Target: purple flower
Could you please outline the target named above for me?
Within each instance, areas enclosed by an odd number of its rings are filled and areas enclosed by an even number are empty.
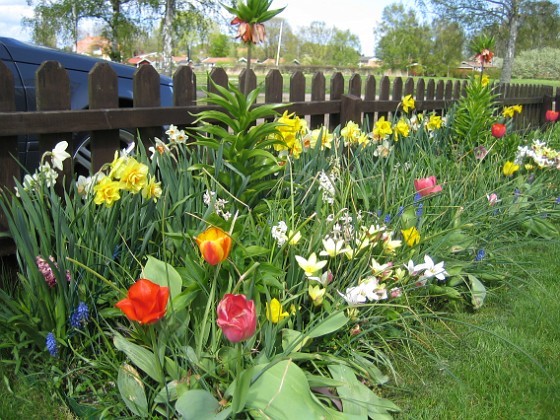
[[[414,203],[417,203],[421,198],[421,197],[420,193],[417,192],[414,196]]]
[[[385,224],[388,224],[389,223],[391,219],[391,215],[390,214],[386,214],[384,221]]]
[[[51,264],[40,255],[36,257],[36,264],[40,272],[43,276],[47,284],[50,288],[54,288],[57,282],[56,280],[56,276],[53,271]],[[54,257],[50,256],[49,255],[49,259],[56,269],[59,269],[58,265],[55,261]],[[71,278],[70,272],[67,269],[66,274],[67,281],[70,282]]]
[[[78,306],[75,310],[70,317],[70,323],[71,327],[80,329],[86,324],[89,319],[89,309],[86,303],[82,302],[79,302]]]
[[[560,204],[560,195],[557,199],[556,197],[555,204]]]
[[[484,249],[480,249],[475,257],[475,261],[477,261],[478,262],[483,260],[485,256],[485,252]]]
[[[397,217],[401,217],[404,211],[404,206],[400,206],[397,213]]]
[[[485,158],[488,153],[488,151],[483,145],[476,147],[474,150],[474,154],[476,159],[481,160]]]
[[[420,203],[418,206],[416,213],[417,218],[418,217],[421,217],[423,214],[423,203]]]
[[[58,348],[54,334],[50,331],[47,335],[46,340],[46,347],[49,352],[53,357],[57,357],[58,355]]]
[[[39,270],[43,276],[48,286],[52,288],[56,286],[56,277],[49,263],[45,259],[40,256],[36,256],[36,264]],[[48,257],[55,265],[53,257]]]

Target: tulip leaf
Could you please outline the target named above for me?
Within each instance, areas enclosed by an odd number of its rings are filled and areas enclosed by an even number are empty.
[[[126,405],[135,415],[143,418],[148,417],[148,404],[145,392],[145,387],[135,368],[127,364],[123,364],[119,368],[117,381],[117,385],[121,396]]]
[[[256,372],[261,371],[249,389],[246,406],[249,410],[253,419],[275,419],[280,420],[287,419],[317,419],[322,418],[334,420],[350,419],[351,418],[320,403],[312,393],[303,370],[290,360],[285,360],[275,364],[269,368],[265,365],[260,365],[255,368]]]
[[[482,282],[478,278],[470,274],[466,277],[468,277],[470,284],[471,300],[474,310],[479,309],[483,304],[484,300],[486,296],[486,289]]]
[[[333,379],[344,382],[344,385],[336,387],[338,395],[342,401],[343,409],[344,413],[358,416],[364,419],[370,418],[376,420],[387,420],[392,419],[390,411],[396,412],[401,411],[394,403],[377,395],[369,388],[360,381],[359,381],[354,372],[350,367],[340,364],[336,365],[329,365],[328,367]]]
[[[231,408],[224,409],[223,411],[218,412],[221,407],[219,403],[211,393],[205,390],[197,389],[193,389],[182,394],[177,401],[175,407],[181,418],[187,420],[224,420],[228,418],[231,413]]]
[[[148,260],[143,270],[142,275],[145,278],[161,286],[169,288],[170,296],[170,301],[181,292],[182,282],[180,274],[169,264],[148,255]]]
[[[344,314],[343,312],[338,312],[328,317],[310,330],[306,335],[309,337],[314,338],[325,335],[329,334],[338,330],[344,326],[348,322],[348,318]]]
[[[163,382],[163,372],[161,368],[161,363],[157,363],[156,357],[154,353],[147,349],[131,342],[126,339],[120,334],[116,333],[113,340],[116,348],[126,354],[134,365],[143,371],[153,379],[159,382]]]

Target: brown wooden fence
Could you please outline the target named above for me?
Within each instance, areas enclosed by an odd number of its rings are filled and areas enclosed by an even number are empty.
[[[94,169],[111,160],[115,150],[119,149],[119,129],[138,129],[141,138],[148,144],[155,136],[162,137],[161,127],[166,125],[189,126],[195,121],[192,114],[210,108],[199,95],[195,74],[190,67],[180,67],[173,76],[174,90],[174,106],[160,107],[159,74],[150,66],[140,66],[134,77],[134,107],[118,109],[117,76],[107,63],[98,63],[89,74],[90,108],[83,110],[70,110],[70,87],[65,69],[57,62],[50,61],[42,64],[36,75],[37,112],[15,112],[14,82],[10,71],[0,61],[0,187],[12,188],[21,171],[13,156],[17,156],[17,135],[38,135],[40,153],[52,149],[60,140],[67,140],[72,146],[72,132],[91,132],[92,165]],[[286,104],[279,111],[287,110],[307,119],[312,129],[325,124],[331,129],[350,120],[360,123],[366,116],[372,124],[381,116],[390,118],[405,95],[414,95],[417,111],[434,111],[442,113],[464,93],[466,81],[403,80],[399,77],[391,81],[387,76],[377,79],[373,76],[362,77],[356,73],[345,80],[341,73],[334,73],[328,80],[323,73],[314,73],[306,95],[306,78],[302,72],[296,71],[289,78],[288,94],[284,94],[284,76],[277,70],[271,70],[266,76],[261,100],[265,103],[279,103]],[[546,110],[552,108],[553,90],[551,86],[521,85],[502,85],[497,87],[503,105],[521,104],[524,108],[519,123],[524,127],[541,125]],[[215,68],[210,72],[207,90],[215,91],[209,80],[226,87],[229,81],[225,69]],[[249,77],[249,88],[255,88],[257,79],[253,71],[244,72],[239,77],[239,86],[243,86],[245,77]],[[67,176],[72,172],[72,163],[65,166]]]

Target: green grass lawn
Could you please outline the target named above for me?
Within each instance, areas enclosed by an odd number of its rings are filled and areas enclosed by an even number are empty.
[[[397,353],[396,371],[400,374],[400,386],[389,396],[404,410],[398,419],[544,419],[560,418],[560,366],[557,361],[560,350],[560,313],[558,309],[560,261],[560,242],[525,242],[508,250],[508,255],[520,265],[511,265],[506,271],[520,277],[523,283],[513,283],[492,292],[483,308],[477,314],[460,314],[451,316],[455,321],[446,322],[451,331],[439,323],[431,323],[433,331],[418,337],[424,345],[413,347],[410,354]]]

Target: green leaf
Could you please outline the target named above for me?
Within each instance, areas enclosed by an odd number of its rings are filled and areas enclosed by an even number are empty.
[[[181,292],[182,282],[181,276],[179,274],[170,264],[159,260],[151,256],[148,256],[148,260],[143,270],[142,275],[145,278],[161,286],[169,287],[170,295],[170,300],[173,300]]]
[[[340,363],[339,365],[329,365],[328,367],[333,379],[344,382],[344,385],[337,387],[337,392],[342,401],[344,414],[352,414],[365,419],[369,416],[373,420],[385,420],[392,419],[390,411],[397,412],[401,410],[389,400],[379,397],[370,389],[360,381],[359,381],[351,368]]]
[[[312,338],[315,338],[320,336],[329,334],[338,330],[348,323],[348,319],[343,312],[338,312],[328,317],[310,330],[306,335]]]
[[[129,358],[134,365],[146,373],[153,379],[160,383],[163,382],[164,378],[163,372],[161,368],[161,364],[157,362],[156,355],[149,350],[136,344],[132,343],[119,334],[117,332],[113,339],[114,344],[117,349],[124,352]]]
[[[119,367],[117,382],[118,387],[121,397],[127,406],[135,415],[143,418],[148,417],[148,404],[145,392],[145,387],[135,368],[125,363]]]
[[[330,419],[335,420],[348,418],[343,414],[322,405],[312,393],[303,371],[289,359],[277,363],[267,369],[263,370],[266,366],[261,364],[255,368],[262,372],[255,381],[250,388],[246,406],[249,410],[252,417],[258,419],[262,418],[279,420],[308,419]]]
[[[231,412],[231,408],[228,408],[220,412],[219,411],[221,407],[218,401],[211,393],[205,390],[196,390],[190,390],[182,394],[178,399],[176,403],[175,408],[180,415],[182,419],[189,420],[219,420],[228,418]]]
[[[467,276],[470,284],[471,300],[474,310],[479,309],[483,304],[484,300],[486,296],[486,289],[482,282],[478,278],[474,276],[469,274]]]

